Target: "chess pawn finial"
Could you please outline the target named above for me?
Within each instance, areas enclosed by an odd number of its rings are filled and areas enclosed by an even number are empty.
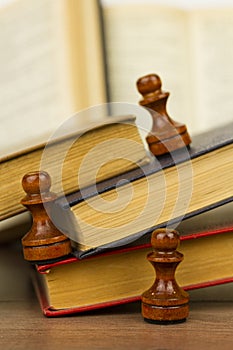
[[[52,204],[57,197],[54,193],[50,192],[51,182],[50,175],[46,172],[41,171],[39,172],[33,172],[25,175],[22,180],[22,186],[27,195],[20,201],[24,206],[32,212],[33,223],[30,230],[22,239],[24,258],[29,261],[34,262],[41,262],[59,258],[68,255],[71,251],[71,244],[70,239],[60,232],[52,222],[49,216]]]
[[[151,243],[154,250],[150,253],[147,256],[148,261],[152,264],[156,272],[156,277],[154,283],[151,288],[146,291],[142,294],[142,314],[145,320],[151,323],[167,324],[185,321],[189,313],[189,294],[180,288],[175,279],[175,271],[178,265],[183,259],[183,255],[176,250],[179,243],[179,235],[177,231],[165,229],[157,229],[152,234]]]
[[[156,156],[171,152],[189,145],[191,142],[186,126],[173,120],[168,114],[166,110],[166,103],[170,93],[162,91],[161,87],[162,85],[160,77],[155,74],[149,74],[142,77],[137,80],[137,88],[144,98],[138,103],[142,106],[148,108],[152,116],[153,122],[151,131],[146,138],[147,142],[152,153]]]

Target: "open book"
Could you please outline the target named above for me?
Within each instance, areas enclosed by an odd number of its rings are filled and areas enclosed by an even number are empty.
[[[0,9],[0,74],[1,78],[0,85],[0,122],[1,126],[0,133],[0,158],[4,156],[46,141],[51,134],[63,122],[69,117],[78,111],[97,104],[105,102],[104,62],[102,48],[102,38],[98,4],[97,0],[41,0],[37,1],[25,0],[14,0]],[[84,122],[80,119],[80,125]],[[84,120],[86,126],[88,120]]]
[[[136,89],[136,80],[143,75],[150,73],[157,73],[163,79],[163,89],[172,92],[168,105],[169,114],[176,120],[184,122],[188,126],[190,133],[199,132],[209,128],[214,127],[233,120],[233,72],[232,68],[233,56],[233,8],[223,8],[219,7],[214,9],[186,10],[179,8],[161,6],[147,1],[124,2],[108,1],[103,1],[104,26],[108,76],[111,101],[124,101],[136,103],[140,98]]]

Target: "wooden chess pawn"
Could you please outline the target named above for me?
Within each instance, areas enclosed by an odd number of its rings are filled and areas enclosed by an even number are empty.
[[[46,172],[41,171],[39,172],[34,172],[26,174],[23,178],[22,183],[23,188],[26,193],[26,195],[21,202],[25,207],[31,211],[33,220],[32,226],[30,230],[22,239],[24,258],[29,261],[34,262],[41,262],[59,258],[68,255],[71,251],[71,243],[68,237],[58,230],[49,217],[49,212],[54,201],[57,197],[54,193],[50,192],[51,182],[50,175]]]
[[[188,146],[191,142],[191,140],[185,125],[177,122],[170,118],[166,110],[166,105],[169,93],[161,90],[162,83],[159,76],[155,74],[149,74],[137,80],[137,90],[142,94],[143,98],[139,103],[141,105],[149,109],[152,116],[153,122],[152,128],[146,139],[152,153],[156,156],[172,152],[178,149]]]
[[[167,324],[185,321],[189,313],[189,294],[179,287],[175,279],[175,271],[178,265],[183,259],[183,254],[176,251],[179,241],[179,235],[177,231],[165,229],[154,230],[152,234],[151,243],[154,251],[148,254],[147,259],[154,266],[156,273],[156,278],[154,283],[151,288],[143,293],[142,298],[142,314],[145,320],[151,323]]]

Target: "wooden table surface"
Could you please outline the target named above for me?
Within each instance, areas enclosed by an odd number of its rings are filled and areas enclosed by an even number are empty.
[[[190,309],[190,316],[185,323],[165,326],[149,324],[142,319],[139,302],[115,307],[82,315],[58,318],[47,318],[43,316],[40,307],[30,283],[29,275],[27,273],[27,265],[20,256],[17,249],[9,249],[9,247],[0,247],[0,350],[70,350],[74,349],[83,350],[88,349],[93,350],[97,349],[102,350],[106,349],[111,350],[117,349],[122,350],[126,349],[139,350],[153,349],[162,350],[233,350],[233,303],[229,300],[224,302],[196,301],[191,302]],[[231,297],[233,284],[226,286],[226,295]],[[222,301],[222,286],[215,290]],[[208,297],[216,297],[210,293]]]
[[[85,315],[50,319],[43,317],[36,299],[26,301],[1,302],[0,323],[0,349],[23,350],[27,349],[42,350],[79,349],[83,350],[88,349],[123,349],[156,349],[160,350],[185,349],[190,350],[194,349],[229,350],[233,349],[233,313],[232,302],[195,302],[191,304],[190,318],[184,323],[176,325],[163,326],[146,323],[142,318],[140,312],[140,303],[135,303]]]

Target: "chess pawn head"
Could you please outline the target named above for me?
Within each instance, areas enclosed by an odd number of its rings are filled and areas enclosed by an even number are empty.
[[[166,109],[166,103],[170,93],[162,91],[162,83],[160,77],[155,74],[149,74],[137,80],[137,88],[143,97],[139,104],[148,109],[152,117],[153,122],[151,131],[146,138],[147,142],[152,153],[157,156],[175,151],[178,149],[188,146],[191,142],[191,140],[185,125],[175,121],[169,116]]]
[[[175,271],[178,265],[183,259],[183,255],[176,250],[179,243],[179,235],[176,230],[160,229],[153,232],[151,240],[153,251],[148,254],[147,258],[154,268],[156,273],[156,277],[154,283],[151,288],[150,288],[142,294],[142,314],[146,322],[165,324],[181,322],[185,321],[189,313],[189,295],[177,283],[175,277]]]
[[[50,211],[54,202],[57,197],[54,193],[50,192],[51,183],[51,179],[48,173],[43,171],[27,173],[22,180],[22,185],[26,195],[21,202],[32,214],[33,222],[31,229],[22,239],[24,258],[29,261],[38,263],[60,258],[71,253],[71,243],[68,237],[67,237],[61,232],[58,229],[53,223],[50,218]]]

